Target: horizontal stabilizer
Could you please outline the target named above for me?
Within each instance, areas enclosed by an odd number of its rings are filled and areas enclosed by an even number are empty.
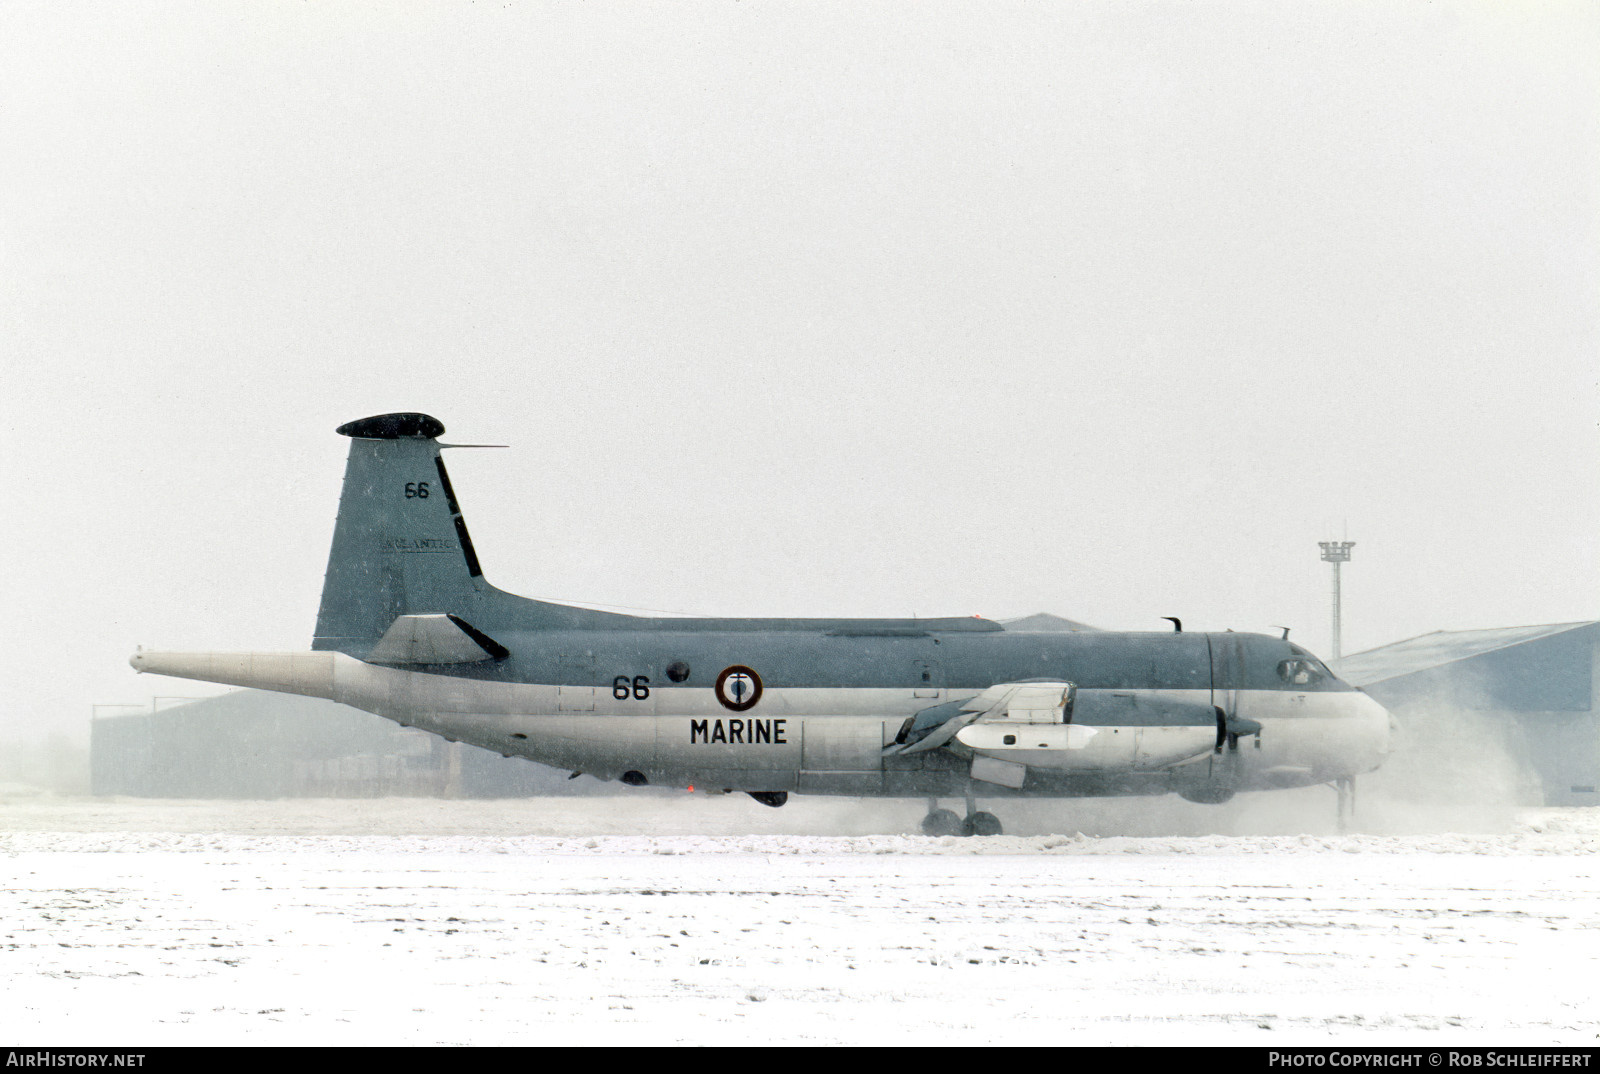
[[[502,660],[509,656],[509,650],[455,614],[405,615],[397,617],[365,660],[370,663],[390,665],[428,665],[476,663],[491,660]]]

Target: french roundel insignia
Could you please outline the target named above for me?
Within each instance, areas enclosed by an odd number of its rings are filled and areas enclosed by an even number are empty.
[[[751,667],[735,665],[722,670],[715,683],[715,694],[719,703],[729,710],[740,712],[745,711],[755,706],[762,695],[763,687],[760,676]]]

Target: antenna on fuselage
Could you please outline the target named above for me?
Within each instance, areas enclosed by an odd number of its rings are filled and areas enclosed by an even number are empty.
[[[1174,625],[1174,633],[1181,633],[1183,629],[1181,619],[1177,617],[1163,616],[1162,619],[1172,622]]]
[[[1274,625],[1273,629],[1280,629],[1282,632],[1281,639],[1287,641],[1291,627],[1279,626]]]

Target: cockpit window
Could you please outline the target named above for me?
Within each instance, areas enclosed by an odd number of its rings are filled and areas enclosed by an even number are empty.
[[[1326,669],[1314,658],[1307,656],[1297,656],[1279,662],[1277,669],[1278,675],[1283,681],[1296,686],[1307,686],[1315,684],[1329,677]]]

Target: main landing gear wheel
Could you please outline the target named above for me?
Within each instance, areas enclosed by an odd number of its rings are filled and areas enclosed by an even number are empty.
[[[964,819],[962,835],[971,836],[996,836],[1002,834],[1002,827],[998,818],[992,814],[985,812],[976,812]]]
[[[967,802],[967,816],[963,819],[953,811],[939,808],[936,799],[928,799],[928,812],[921,824],[922,833],[929,836],[991,836],[1003,834],[1001,823],[993,814],[977,811],[974,802],[969,798]]]
[[[923,820],[920,828],[925,836],[952,836],[965,834],[963,821],[954,811],[943,809],[932,809]]]

